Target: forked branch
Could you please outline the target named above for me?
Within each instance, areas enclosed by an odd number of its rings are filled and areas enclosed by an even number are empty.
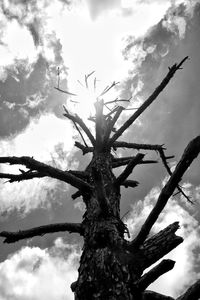
[[[185,172],[193,161],[198,155],[200,151],[200,136],[198,136],[192,140],[188,145],[185,150],[183,154],[174,171],[162,190],[159,196],[156,204],[149,215],[142,227],[139,233],[135,239],[134,242],[135,245],[142,245],[145,240],[147,237],[152,227],[156,221],[167,203],[167,202],[172,195],[174,191],[178,185],[181,179]]]
[[[62,231],[67,231],[71,233],[78,233],[82,235],[83,233],[83,229],[80,223],[56,223],[54,224],[46,225],[38,227],[33,228],[26,230],[14,232],[10,232],[4,231],[0,232],[0,237],[1,237],[5,238],[4,243],[13,243],[23,239],[31,238],[37,236],[42,236],[49,233],[61,232]]]
[[[120,174],[118,178],[117,177],[114,183],[114,185],[118,186],[122,184],[132,172],[133,168],[140,163],[145,155],[141,153],[138,153],[128,164],[124,171]]]
[[[175,234],[176,232],[179,228],[179,224],[178,222],[174,222],[156,234],[146,240],[143,245],[140,249],[141,255],[141,264],[142,270],[144,270],[149,267],[167,254],[174,249],[180,244],[183,242],[183,238]],[[134,243],[133,241],[130,245],[129,249],[134,252],[135,248],[134,247]]]
[[[169,68],[168,74],[166,76],[162,81],[160,84],[151,95],[137,110],[126,122],[122,125],[112,137],[109,142],[109,147],[112,147],[114,142],[123,134],[125,130],[129,128],[132,123],[146,110],[158,96],[164,89],[172,78],[176,72],[177,70],[181,69],[182,64],[188,59],[188,56],[187,56],[178,64],[174,64],[173,66]]]
[[[69,113],[65,112],[65,114],[62,114],[66,117],[79,125],[85,133],[91,142],[94,147],[95,144],[95,140],[92,134],[86,125],[83,121],[77,114],[73,115],[72,115]]]
[[[0,157],[0,163],[8,163],[11,165],[23,165],[27,167],[33,175],[34,171],[36,171],[40,174],[60,180],[70,184],[75,187],[81,190],[85,190],[89,191],[93,188],[86,182],[76,176],[73,175],[66,171],[63,171],[54,167],[48,165],[44,163],[40,162],[36,160],[31,157],[24,156],[20,157],[16,157],[14,156],[12,157]],[[1,178],[3,178],[3,174],[1,172]],[[6,174],[5,178],[8,178],[8,174]],[[27,172],[27,175],[24,174],[24,176],[29,176]],[[13,173],[14,177],[16,178],[14,174]],[[11,180],[11,175],[10,178]]]

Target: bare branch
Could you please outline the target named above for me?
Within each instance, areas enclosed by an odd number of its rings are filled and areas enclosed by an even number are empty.
[[[114,149],[119,148],[126,148],[140,150],[150,150],[161,151],[159,150],[164,149],[163,146],[164,145],[153,144],[155,145],[149,144],[144,144],[134,143],[130,143],[122,141],[116,141],[115,143],[114,141],[113,147]]]
[[[105,118],[108,118],[109,117],[118,110],[119,106],[114,107],[106,116],[105,114]]]
[[[113,147],[114,149],[119,148],[127,148],[139,150],[141,149],[144,150],[153,150],[158,151],[163,164],[165,167],[169,175],[171,176],[172,173],[169,166],[168,165],[167,160],[175,157],[173,156],[165,156],[164,150],[166,149],[162,146],[164,145],[141,144],[135,143],[129,143],[120,141],[116,141],[113,145]],[[180,194],[181,193],[192,205],[193,203],[190,199],[184,192],[180,186],[178,184],[177,188]]]
[[[183,238],[179,236],[178,237],[175,233],[179,228],[179,224],[178,222],[174,222],[156,234],[149,238],[144,242],[143,246],[140,247],[140,258],[137,258],[140,260],[142,269],[144,270],[149,267],[167,254],[183,242]],[[134,239],[130,244],[129,248],[132,253],[136,253],[134,252],[137,251],[137,244],[135,248],[134,240],[135,241]]]
[[[68,172],[64,171],[40,162],[30,157],[24,156],[20,157],[16,157],[15,156],[11,157],[0,157],[0,163],[8,163],[11,165],[24,165],[32,171],[36,171],[50,177],[63,181],[70,184],[75,187],[81,190],[91,190],[92,188],[89,184],[73,175]]]
[[[87,147],[76,141],[75,144],[76,147],[82,150],[83,154],[84,155],[90,152],[93,152],[94,148],[92,147]]]
[[[79,125],[88,137],[90,140],[93,146],[95,145],[95,140],[93,136],[88,128],[80,117],[76,114],[75,115],[75,116],[72,115],[66,112],[64,115],[66,117]]]
[[[175,263],[176,262],[170,259],[166,259],[164,260],[163,260],[140,278],[140,279],[135,282],[134,281],[134,286],[136,286],[140,291],[144,291],[147,287],[155,281],[161,276],[165,273],[169,271],[174,268]]]
[[[138,181],[130,180],[125,180],[121,185],[125,187],[126,188],[130,187],[134,188],[138,186],[139,182]]]
[[[112,168],[115,168],[123,166],[128,164],[131,160],[135,158],[135,156],[133,156],[129,157],[115,158],[114,158],[112,162]],[[158,161],[154,160],[143,160],[138,163],[139,164],[149,164],[158,163]]]
[[[177,300],[198,300],[200,296],[200,279],[190,287],[188,289],[184,294],[177,298]]]
[[[109,86],[107,86],[99,96],[99,97],[104,95],[111,89],[119,83],[120,82],[115,82],[115,81]]]
[[[80,197],[81,195],[82,197],[82,193],[79,189],[78,191],[71,195],[72,199],[74,200]]]
[[[106,106],[108,104],[111,104],[119,102],[128,102],[129,103],[132,97],[132,96],[128,99],[120,99],[116,98],[115,100],[105,102]]]
[[[132,172],[133,168],[140,162],[141,162],[143,158],[145,155],[141,153],[138,153],[128,164],[124,171],[120,174],[118,178],[117,177],[114,183],[114,185],[121,185],[127,178]]]
[[[108,140],[113,128],[114,128],[114,126],[120,115],[124,109],[122,106],[119,106],[112,120],[111,120],[109,125],[106,131],[105,137],[105,141],[107,144],[107,140]]]
[[[79,128],[75,121],[72,120],[73,123],[76,129],[80,135],[82,139],[85,146],[88,147],[88,146]],[[63,104],[64,111],[65,109],[66,114],[70,114],[69,113],[65,106]]]
[[[166,157],[163,149],[159,149],[161,150],[158,150],[162,161],[167,171],[170,176],[172,175],[172,172],[169,166],[168,167],[167,159],[172,158],[174,157],[172,156]],[[190,199],[184,192],[180,186],[181,185],[177,185],[178,192],[182,194],[187,200],[189,202],[192,204],[194,203],[190,200]]]
[[[77,94],[72,93],[68,91],[60,89],[59,87],[53,87],[60,92],[64,93],[71,96],[77,96]]]
[[[181,65],[188,59],[188,56],[187,56],[178,64],[179,65],[175,64],[170,68],[168,73],[165,78],[164,78],[160,84],[151,95],[138,109],[126,122],[122,125],[112,137],[110,140],[109,145],[111,148],[113,144],[121,135],[122,135],[127,128],[129,128],[132,123],[147,109],[158,96],[163,90],[167,85],[174,75],[176,71],[180,69]]]
[[[84,180],[87,179],[88,179],[88,174],[84,171],[72,170],[68,170],[69,173],[79,178]]]
[[[148,235],[151,229],[154,224],[167,203],[167,202],[171,196],[178,185],[179,181],[181,180],[183,175],[193,161],[198,155],[200,151],[200,136],[198,136],[189,143],[184,152],[180,160],[171,176],[159,195],[157,202],[155,206],[152,210],[142,227],[141,230],[135,240],[136,245],[140,245],[144,242]]]
[[[85,75],[85,83],[87,89],[88,87],[88,79],[91,75],[95,73],[95,71],[93,71],[87,75]]]
[[[4,237],[5,238],[4,243],[13,243],[23,239],[31,238],[35,236],[42,236],[49,233],[61,232],[62,231],[67,231],[71,233],[78,233],[82,235],[83,233],[83,229],[80,223],[58,223],[54,224],[46,225],[42,226],[33,228],[26,230],[15,232],[10,232],[4,231],[0,232],[0,237]]]
[[[34,172],[36,171],[32,172],[29,171],[19,174],[0,173],[0,177],[1,179],[5,178],[10,179],[7,181],[11,183],[13,182],[17,182],[25,180],[27,180],[35,178],[41,178],[49,175],[47,175],[47,174],[39,172]]]

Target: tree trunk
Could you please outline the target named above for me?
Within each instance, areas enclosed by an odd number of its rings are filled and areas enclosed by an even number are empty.
[[[83,198],[87,208],[83,218],[84,236],[84,241],[83,252],[80,261],[79,273],[78,280],[72,284],[72,289],[75,293],[75,300],[104,300],[137,300],[142,299],[143,290],[142,292],[135,283],[141,277],[143,270],[155,262],[182,242],[182,238],[175,236],[175,232],[179,227],[177,222],[169,226],[163,231],[147,240],[142,247],[138,249],[134,249],[127,240],[125,240],[124,235],[128,230],[120,218],[120,188],[115,184],[116,178],[112,172],[111,165],[112,155],[109,153],[95,153],[91,162],[86,171],[88,175],[88,184],[96,186],[92,194],[84,193]]]

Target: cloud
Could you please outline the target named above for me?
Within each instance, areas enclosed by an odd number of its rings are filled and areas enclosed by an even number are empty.
[[[197,280],[199,275],[196,271],[199,265],[199,261],[196,252],[199,251],[199,244],[200,232],[198,222],[188,211],[181,206],[177,199],[170,199],[167,205],[159,217],[152,230],[155,234],[175,221],[179,221],[181,228],[176,233],[184,238],[184,242],[165,257],[175,260],[176,262],[174,269],[161,277],[155,282],[149,288],[158,292],[176,297],[180,294],[191,284]],[[131,235],[135,236],[139,230],[152,209],[157,199],[160,192],[160,188],[154,187],[145,198],[143,201],[139,201],[134,205],[131,206],[131,211],[126,221]]]
[[[96,19],[99,15],[103,13],[104,14],[108,11],[119,7],[121,1],[119,0],[87,0],[88,5],[91,17],[93,18],[91,19]]]
[[[68,244],[61,239],[59,237],[52,248],[42,250],[36,246],[32,248],[28,247],[21,248],[18,252],[9,256],[4,262],[0,264],[0,296],[1,300],[6,300],[10,299],[15,300],[38,300],[42,298],[52,300],[61,300],[63,299],[72,300],[74,297],[69,285],[77,279],[77,267],[80,251],[77,246]]]
[[[177,72],[172,80],[163,92],[159,96],[156,101],[152,104],[132,126],[125,136],[128,142],[139,142],[153,144],[165,144],[167,149],[166,153],[170,155],[175,155],[177,161],[182,154],[184,149],[190,140],[199,134],[199,115],[200,107],[199,96],[200,92],[198,82],[200,66],[200,58],[198,50],[200,46],[199,41],[200,28],[199,19],[200,4],[196,2],[196,5],[190,6],[186,4],[170,8],[167,13],[158,24],[149,29],[145,36],[141,38],[128,37],[124,53],[125,57],[130,63],[129,75],[123,83],[121,93],[127,95],[133,94],[132,106],[137,107],[138,99],[143,101],[149,97],[167,73],[168,67],[179,61],[188,54],[191,59],[184,63],[183,69]],[[156,183],[156,177],[158,181],[164,176],[161,168],[157,164],[156,166],[150,165],[146,173],[137,169],[135,175],[141,183],[145,181],[144,189],[147,193],[146,187],[152,188]],[[164,21],[168,22],[172,14],[183,17],[187,24],[185,28],[184,37],[180,35],[179,30],[172,30],[166,27]],[[199,163],[199,159],[197,159],[183,177],[196,186],[200,185],[198,173]],[[138,196],[144,195],[144,191],[138,187],[134,193]],[[149,176],[146,181],[142,173]],[[139,82],[142,82],[139,89],[137,90]],[[123,122],[127,115],[120,120]],[[177,28],[177,24],[173,25]]]
[[[71,124],[65,120],[59,119],[52,114],[42,115],[38,120],[32,121],[29,127],[22,133],[13,138],[6,140],[0,142],[1,156],[11,156],[14,154],[17,156],[34,156],[34,158],[40,161],[45,162],[65,170],[71,168],[77,168],[78,162],[73,158],[74,154],[73,148],[74,144],[72,136],[73,132]],[[57,189],[61,189],[66,192],[68,188],[68,186],[50,178],[43,178],[41,179],[35,179],[28,181],[12,183],[12,184],[1,181],[0,200],[0,213],[8,214],[14,210],[14,209],[25,214],[36,208],[41,207],[50,208],[52,202],[56,202],[58,197],[56,195]],[[18,173],[19,166],[15,166],[1,165],[1,172],[13,173]]]

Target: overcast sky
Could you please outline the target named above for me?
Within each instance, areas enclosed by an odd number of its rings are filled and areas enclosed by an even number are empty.
[[[95,96],[92,92],[93,78],[90,82],[91,88],[89,93],[77,81],[84,82],[84,75],[95,71],[98,92],[115,80],[121,83],[107,97],[112,100],[114,96],[133,98],[130,107],[135,107],[151,93],[166,74],[169,66],[188,55],[190,59],[184,65],[157,100],[123,136],[124,141],[156,144],[165,143],[167,154],[176,156],[171,162],[171,167],[175,166],[188,142],[200,133],[200,83],[200,1],[194,0],[183,1],[169,0],[49,0],[40,1],[32,0],[1,0],[0,8],[0,155],[30,156],[63,169],[83,169],[89,161],[90,155],[82,157],[80,151],[74,147],[74,142],[78,137],[71,124],[62,116],[63,110],[62,105],[70,106],[83,117],[87,118],[93,109],[92,102]],[[78,260],[81,252],[81,239],[75,234],[54,234],[6,246],[0,239],[0,300],[33,300],[46,299],[51,300],[74,299],[69,286],[77,277]],[[52,179],[45,178],[19,183],[0,183],[0,230],[18,230],[55,222],[79,222],[84,209],[81,200],[71,201],[71,195],[75,190],[67,185]],[[199,248],[200,232],[199,228],[200,206],[200,157],[192,165],[183,178],[182,186],[195,203],[192,207],[181,196],[172,197],[153,229],[156,233],[174,221],[180,221],[181,227],[178,234],[184,237],[184,243],[167,256],[177,261],[174,269],[155,283],[151,288],[175,297],[199,277],[200,263]],[[140,185],[134,190],[122,190],[121,216],[127,212],[126,221],[133,237],[155,202],[166,178],[166,171],[161,163],[137,168],[131,178],[139,181]],[[58,66],[60,70],[60,87],[78,95],[79,105],[70,103],[70,98],[56,91]],[[129,116],[132,111],[122,114],[121,123]],[[1,172],[16,169],[1,165]],[[157,159],[156,153],[146,153],[146,157]]]

